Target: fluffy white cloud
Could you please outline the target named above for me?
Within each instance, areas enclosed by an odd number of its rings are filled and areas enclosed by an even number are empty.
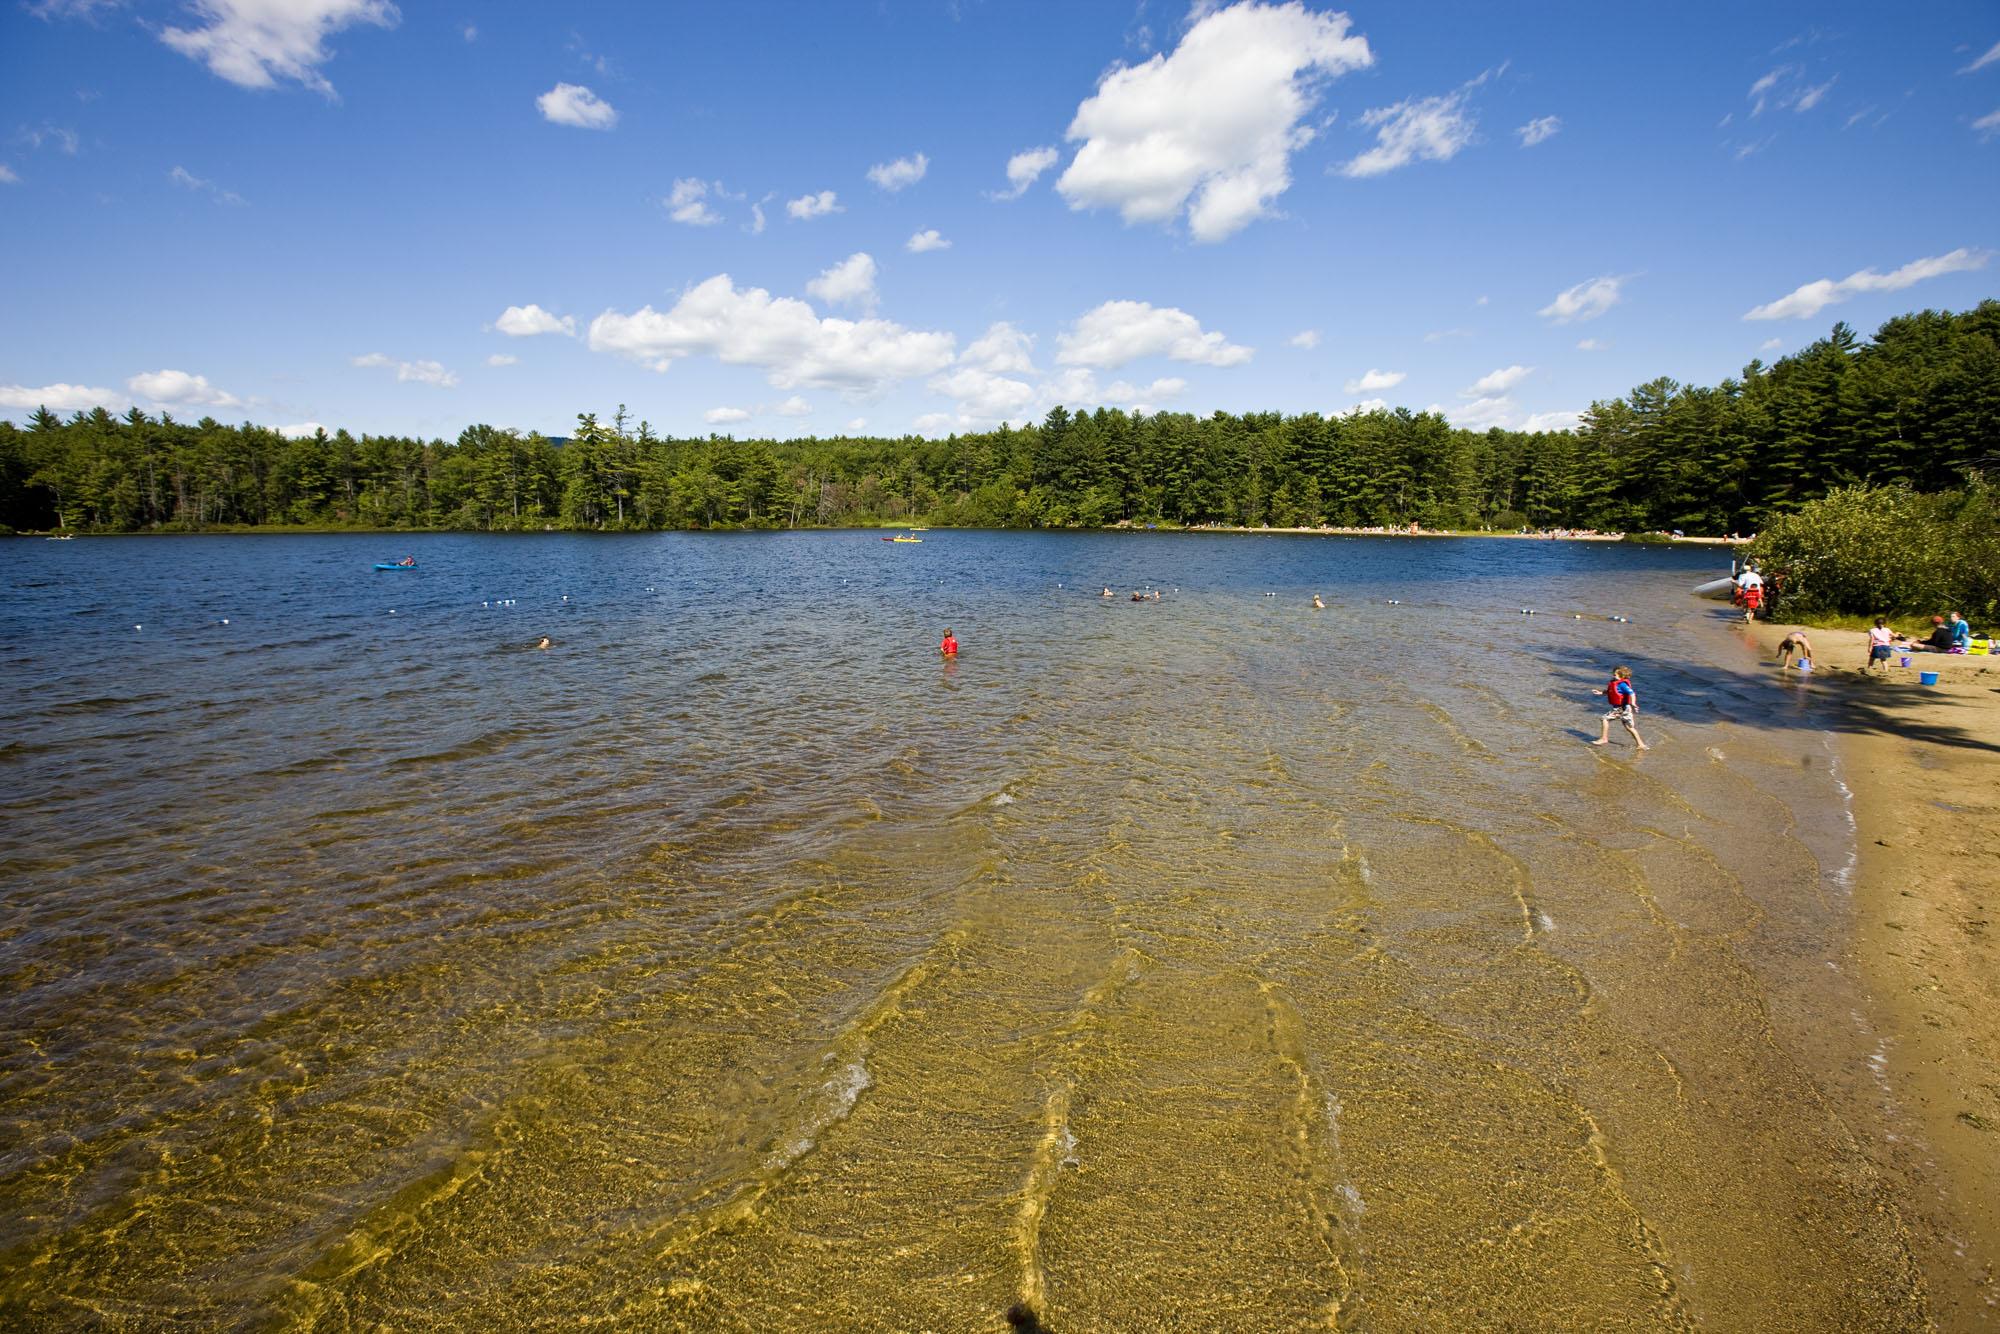
[[[857,252],[838,264],[827,269],[807,284],[808,293],[831,305],[849,305],[864,310],[873,310],[877,300],[875,282],[878,271],[876,263],[866,252]]]
[[[191,0],[187,7],[200,26],[160,28],[160,40],[188,57],[200,60],[216,75],[245,88],[268,88],[288,79],[332,97],[334,90],[318,69],[333,56],[324,43],[330,35],[359,22],[389,28],[400,20],[399,10],[387,0]]]
[[[1594,338],[1585,338],[1578,341],[1576,345],[1578,350],[1587,351],[1605,350],[1608,346],[1604,341]]]
[[[1432,407],[1431,411],[1439,411],[1448,416],[1454,425],[1467,429],[1482,430],[1494,427],[1505,427],[1509,422],[1514,406],[1512,400],[1504,396],[1484,396],[1454,407],[1446,408]]]
[[[358,368],[375,368],[392,369],[398,382],[424,383],[443,388],[452,388],[458,384],[458,375],[446,369],[438,362],[429,360],[409,361],[398,361],[378,352],[352,358],[351,364]]]
[[[1764,341],[1759,347],[1760,352],[1776,351],[1782,349],[1784,340],[1774,337]]]
[[[792,395],[771,409],[779,416],[798,417],[810,415],[813,406],[801,396]]]
[[[1586,321],[1602,315],[1621,299],[1624,276],[1605,275],[1577,284],[1558,294],[1552,302],[1537,313],[1558,323]]]
[[[590,348],[636,360],[663,371],[677,359],[706,354],[726,363],[758,366],[778,388],[813,386],[855,392],[876,391],[900,380],[937,373],[953,361],[955,338],[948,332],[909,330],[887,320],[820,318],[805,301],[774,296],[762,288],[737,289],[725,273],[685,290],[670,309],[661,313],[648,305],[630,314],[607,310],[590,323]]]
[[[1054,146],[1025,150],[1011,156],[1005,169],[1010,183],[1010,189],[996,193],[991,197],[1001,200],[1017,199],[1045,172],[1059,159],[1059,152]]]
[[[878,163],[870,167],[866,174],[870,181],[885,191],[896,192],[916,183],[924,177],[928,167],[928,158],[921,151],[909,157],[900,158],[888,163]]]
[[[1447,161],[1472,143],[1478,126],[1468,108],[1471,89],[1477,81],[1446,95],[1405,101],[1366,112],[1361,119],[1362,125],[1377,129],[1377,145],[1349,161],[1340,170],[1349,177],[1362,178],[1383,174],[1418,160]]]
[[[905,248],[909,253],[923,253],[951,248],[952,243],[933,228],[920,231],[912,235],[906,243]]]
[[[2000,108],[1972,122],[1972,128],[1980,134],[1982,139],[1990,138],[2000,131]]]
[[[1024,414],[1037,400],[1037,393],[1034,387],[1026,382],[972,366],[962,366],[933,378],[927,384],[932,391],[952,397],[957,403],[958,423],[990,422]]]
[[[749,419],[753,415],[751,411],[738,407],[722,406],[707,410],[704,414],[704,420],[710,424],[725,424],[739,422]]]
[[[1795,72],[1792,66],[1787,65],[1776,68],[1754,82],[1746,95],[1753,103],[1752,116],[1760,115],[1766,108],[1770,95],[1783,80]]]
[[[664,203],[672,220],[686,225],[703,226],[715,225],[722,220],[720,215],[710,208],[706,200],[709,190],[707,182],[694,178],[675,179]]]
[[[518,364],[519,358],[510,354],[496,353],[488,356],[485,360],[485,364],[490,367],[503,367]]]
[[[1517,128],[1516,133],[1521,139],[1523,147],[1533,147],[1545,141],[1557,133],[1561,127],[1561,119],[1552,115],[1535,119]]]
[[[97,407],[120,408],[129,403],[129,397],[114,390],[66,383],[56,383],[36,388],[12,384],[0,385],[0,409],[20,409],[30,411],[45,407],[52,412],[87,410]]]
[[[533,303],[525,306],[509,306],[495,322],[494,327],[498,332],[513,337],[525,337],[551,333],[575,336],[575,318],[568,316],[559,317]]]
[[[1190,232],[1196,241],[1219,242],[1263,215],[1290,184],[1289,156],[1312,139],[1314,131],[1302,123],[1316,104],[1321,82],[1373,62],[1365,37],[1350,35],[1347,15],[1314,13],[1295,1],[1280,5],[1241,3],[1200,16],[1172,53],[1108,73],[1094,95],[1080,105],[1066,136],[1083,144],[1056,185],[1072,208],[1116,207],[1126,222],[1168,223],[1186,210]]]
[[[1149,412],[1154,404],[1177,397],[1187,389],[1187,381],[1180,377],[1161,377],[1142,387],[1126,381],[1116,381],[1104,389],[1101,400],[1108,404],[1129,407]]]
[[[536,103],[545,119],[556,124],[595,130],[609,130],[617,124],[618,114],[612,106],[601,99],[587,86],[559,82],[550,91],[537,97]]]
[[[761,200],[751,204],[752,221],[748,228],[751,235],[760,235],[766,228],[766,219]]]
[[[325,430],[324,426],[316,421],[294,424],[275,427],[278,434],[287,439],[299,439],[312,437]]]
[[[845,428],[850,434],[866,429],[868,423],[866,417],[855,417],[848,421]]]
[[[127,387],[134,395],[158,403],[174,405],[198,405],[231,408],[244,406],[243,400],[210,384],[205,377],[178,370],[164,369],[136,375],[127,379]]]
[[[1339,416],[1351,417],[1363,415],[1376,411],[1386,411],[1389,406],[1387,400],[1378,397],[1355,402],[1348,408],[1335,414]]]
[[[814,194],[810,194],[788,201],[786,205],[787,211],[794,219],[807,220],[830,213],[844,211],[837,201],[837,194],[831,190],[824,190]]]
[[[1812,110],[1821,103],[1837,81],[1837,75],[1825,83],[1802,89],[1793,103],[1793,109],[1801,113]]]
[[[1580,421],[1581,413],[1573,410],[1559,410],[1542,412],[1529,415],[1522,424],[1521,429],[1530,432],[1560,431],[1574,430]]]
[[[9,167],[4,164],[0,164],[0,184],[21,184],[21,178]]]
[[[1004,320],[990,325],[983,335],[968,346],[959,359],[961,364],[975,366],[991,372],[1033,374],[1032,354],[1033,338]]]
[[[1224,367],[1246,363],[1254,353],[1251,348],[1229,343],[1222,333],[1203,330],[1195,317],[1174,307],[1155,307],[1146,302],[1110,300],[1079,317],[1070,331],[1059,336],[1057,359],[1061,364],[1111,369],[1145,356],[1161,355],[1180,361]]]
[[[1478,397],[1503,394],[1531,374],[1534,368],[1516,364],[1495,370],[1477,380],[1470,388],[1462,392],[1469,397]]]
[[[1866,268],[1840,280],[1822,279],[1801,286],[1786,296],[1753,309],[1742,316],[1746,320],[1805,319],[1815,316],[1826,306],[1843,302],[1860,293],[1902,290],[1918,282],[1947,274],[1984,268],[1992,252],[1960,248],[1943,255],[1917,259],[1885,275]]]
[[[2000,42],[1997,42],[1980,56],[1957,72],[1961,74],[1968,74],[2000,61]]]
[[[1291,346],[1309,350],[1317,348],[1321,341],[1321,332],[1316,329],[1304,329],[1293,335],[1288,341]]]
[[[1362,393],[1380,391],[1392,388],[1401,383],[1407,378],[1407,372],[1390,372],[1371,368],[1363,376],[1346,382],[1345,389],[1347,393]]]

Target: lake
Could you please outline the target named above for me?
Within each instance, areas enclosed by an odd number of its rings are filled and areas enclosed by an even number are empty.
[[[0,725],[0,1309],[13,1325],[457,1328],[599,1322],[642,1329],[1001,1329],[1030,1309],[1050,1328],[1922,1327],[1923,1284],[1869,1155],[1872,1032],[1846,955],[1854,840],[1837,758],[1810,687],[1780,684],[1691,586],[1727,567],[1718,551],[1559,542],[1198,534],[933,532],[898,546],[874,533],[120,538],[0,543],[0,636],[13,705]],[[1597,685],[1630,664],[1651,751],[1597,749]]]

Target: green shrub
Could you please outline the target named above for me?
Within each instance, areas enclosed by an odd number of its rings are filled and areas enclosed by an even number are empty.
[[[1990,485],[1973,479],[1964,491],[1926,495],[1898,486],[1839,488],[1791,513],[1773,518],[1748,550],[1774,585],[1774,606],[1785,615],[1931,613],[1955,608],[1980,625],[2000,614],[2000,499]]]

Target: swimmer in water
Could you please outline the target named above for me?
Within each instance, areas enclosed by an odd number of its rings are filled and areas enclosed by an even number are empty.
[[[951,628],[947,627],[939,646],[941,655],[944,659],[955,659],[959,652],[959,645]]]
[[[1324,604],[1319,594],[1314,594],[1312,601],[1312,605],[1314,609],[1324,609]]]
[[[1114,595],[1112,590],[1106,585],[1103,589],[1101,596],[1104,598],[1112,598]]]
[[[552,640],[547,636],[542,636],[534,646],[536,649],[543,650],[549,649],[552,645]]]

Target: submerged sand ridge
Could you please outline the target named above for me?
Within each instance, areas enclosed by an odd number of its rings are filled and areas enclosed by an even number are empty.
[[[779,659],[744,670],[607,625],[595,661],[515,683],[542,693],[531,716],[465,728],[435,693],[385,700],[381,734],[290,776],[281,802],[226,774],[208,792],[200,836],[157,815],[97,841],[55,832],[60,793],[14,816],[57,852],[31,864],[44,953],[6,975],[9,1024],[24,1036],[0,1075],[10,1247],[0,1306],[31,1321],[232,1321],[437,1328],[594,1320],[630,1328],[1004,1328],[1008,1307],[1028,1306],[1048,1328],[1924,1328],[1936,1311],[1925,1246],[1877,1142],[1894,1109],[1857,1113],[1829,1070],[1861,1069],[1880,1040],[1849,958],[1854,847],[1825,734],[1777,717],[1789,695],[1713,662],[1728,649],[1674,576],[1635,575],[1634,624],[1519,617],[1512,590],[1443,616],[1353,596],[1312,614],[1302,585],[1271,599],[1194,586],[1147,607],[1041,587],[971,634],[963,662],[886,674],[853,632],[868,606],[766,606],[753,627],[811,654],[810,676]],[[1590,687],[1613,660],[1634,663],[1653,752],[1594,751]],[[363,799],[390,772],[401,802]]]

